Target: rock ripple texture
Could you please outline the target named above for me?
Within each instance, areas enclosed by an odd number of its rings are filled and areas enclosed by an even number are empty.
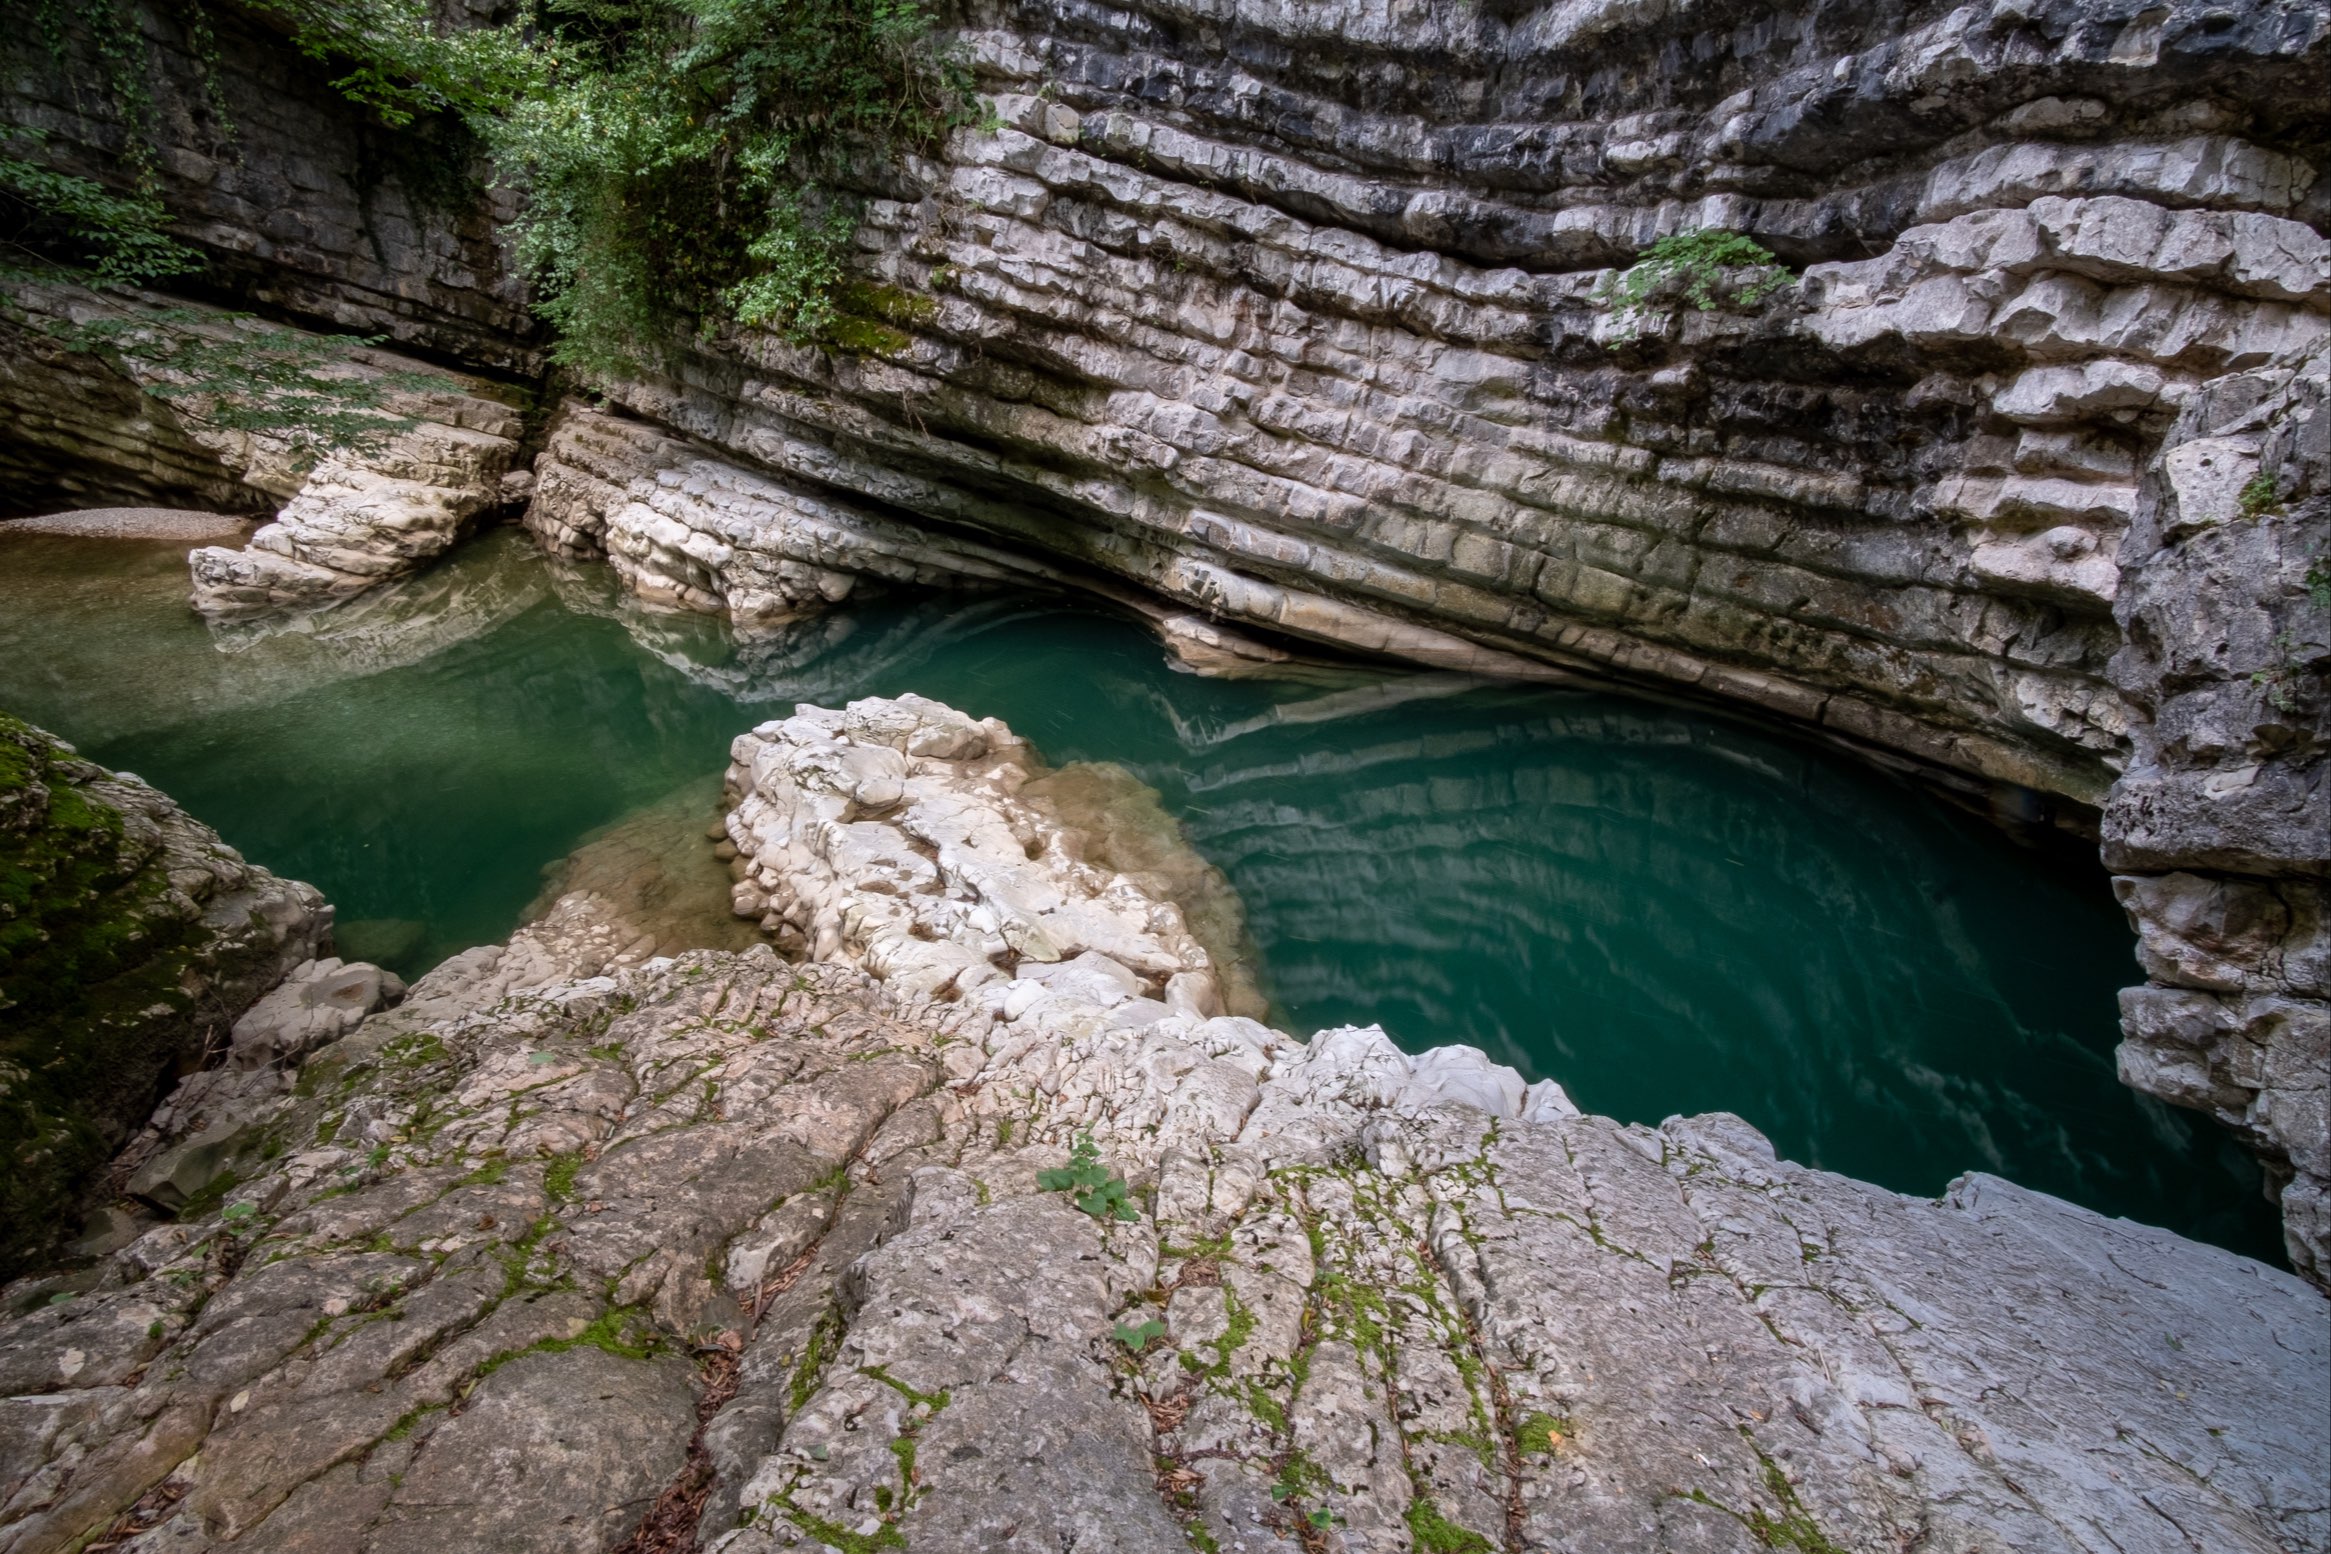
[[[0,1339],[0,1550],[28,1554],[99,1540],[121,1550],[619,1550],[648,1518],[725,1554],[785,1549],[1244,1550],[2319,1550],[2331,1545],[2331,1307],[2290,1274],[1973,1175],[1925,1202],[1782,1162],[1746,1123],[1721,1115],[1622,1128],[1460,1047],[1406,1056],[1374,1028],[1293,1037],[1206,1010],[1174,909],[1128,880],[1081,879],[1078,835],[1010,836],[1016,741],[935,704],[907,699],[804,714],[741,739],[735,836],[787,857],[829,960],[789,965],[770,947],[647,959],[609,902],[574,894],[507,944],[464,953],[307,1060],[267,1122],[274,1143],[219,1210],[155,1229],[73,1281],[16,1285]],[[1095,1216],[1044,1183],[1082,1133],[1127,1189],[1129,1217]],[[313,997],[291,993],[269,1024],[306,1029]],[[934,835],[935,860],[863,830]]]

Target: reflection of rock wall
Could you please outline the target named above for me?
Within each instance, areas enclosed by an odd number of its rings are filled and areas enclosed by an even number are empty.
[[[2224,380],[2191,399],[2147,488],[2123,557],[2139,565],[2119,611],[2128,640],[2114,667],[2138,712],[2132,761],[2105,809],[2104,857],[2139,935],[2147,985],[2124,993],[2123,1077],[2138,1088],[2215,1115],[2262,1155],[2279,1187],[2294,1264],[2322,1284],[2331,1280],[2331,925],[2326,923],[2325,874],[2331,871],[2331,695],[2331,412],[2322,357],[2301,377],[2260,373]]]
[[[0,1158],[0,1278],[53,1250],[71,1234],[97,1168],[145,1118],[167,1078],[197,1062],[251,1003],[328,944],[332,915],[313,888],[252,866],[164,796],[133,778],[106,773],[38,730],[0,715]]]
[[[226,720],[333,683],[414,665],[496,629],[546,597],[545,579],[521,536],[489,537],[423,574],[323,608],[201,623],[169,617],[183,599],[184,567],[173,556],[168,573],[82,572],[90,547],[120,546],[126,542],[24,536],[4,539],[7,559],[0,566],[0,650],[37,656],[43,645],[22,623],[70,618],[73,658],[87,686],[104,686],[104,693],[72,696],[74,727],[94,747],[132,734]],[[205,634],[215,653],[188,652],[184,636]]]

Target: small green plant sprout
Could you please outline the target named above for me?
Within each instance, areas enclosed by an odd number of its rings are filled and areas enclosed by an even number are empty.
[[[1118,1342],[1137,1355],[1165,1333],[1165,1325],[1161,1320],[1150,1318],[1136,1323],[1117,1323],[1113,1329],[1113,1335]]]
[[[2296,711],[2298,706],[2297,684],[2305,668],[2299,657],[2297,639],[2291,632],[2282,632],[2274,640],[2274,647],[2280,656],[2274,665],[2253,671],[2249,682],[2261,691],[2264,698],[2276,711],[2288,714]]]
[[[1516,1427],[1515,1434],[1519,1449],[1526,1454],[1542,1454],[1558,1451],[1571,1431],[1570,1421],[1542,1413],[1532,1413],[1525,1416]]]
[[[2319,556],[2310,565],[2304,577],[2304,584],[2314,605],[2320,609],[2331,609],[2331,556]]]
[[[1304,1492],[1301,1470],[1292,1463],[1268,1489],[1273,1501],[1284,1505],[1312,1530],[1324,1531],[1341,1519],[1325,1507],[1316,1507],[1306,1511],[1291,1503]]]
[[[1614,327],[1608,342],[1614,347],[1638,338],[1657,301],[1673,295],[1698,312],[1725,308],[1748,309],[1794,284],[1794,278],[1772,252],[1744,234],[1716,229],[1690,229],[1661,238],[1640,254],[1634,266],[1606,277],[1595,289],[1592,300],[1612,307]]]
[[[1040,1190],[1069,1192],[1077,1209],[1102,1220],[1136,1221],[1140,1215],[1132,1205],[1128,1183],[1099,1164],[1097,1147],[1089,1131],[1076,1136],[1069,1166],[1041,1171],[1037,1179]]]
[[[228,1224],[239,1229],[255,1217],[258,1211],[256,1205],[248,1201],[238,1201],[226,1205],[221,1212],[221,1218]]]
[[[2255,521],[2278,511],[2281,506],[2281,497],[2277,481],[2271,473],[2262,471],[2244,485],[2238,496],[2238,511],[2243,518]]]

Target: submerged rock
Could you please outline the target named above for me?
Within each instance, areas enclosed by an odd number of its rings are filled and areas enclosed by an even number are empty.
[[[277,1146],[223,1203],[115,1251],[78,1297],[0,1320],[0,1552],[34,1554],[104,1534],[128,1550],[619,1550],[644,1522],[725,1554],[804,1548],[1385,1550],[2330,1548],[2331,1306],[2289,1273],[1972,1174],[1927,1202],[1784,1162],[1738,1117],[1621,1127],[1463,1047],[1408,1056],[1371,1027],[1295,1039],[1198,997],[1204,954],[1135,877],[1096,871],[1073,830],[1017,839],[1011,731],[906,697],[799,715],[738,742],[752,785],[729,830],[744,855],[837,915],[825,961],[788,965],[771,947],[638,959],[639,929],[580,892],[502,945],[464,953],[313,1057],[255,1122]],[[1016,908],[1022,944],[979,920]]]
[[[328,945],[333,915],[314,888],[253,866],[164,796],[131,774],[106,772],[38,729],[0,714],[0,1198],[0,1272],[14,1272],[61,1243],[86,1206],[101,1165],[145,1119],[170,1076],[195,1066],[259,997]]]

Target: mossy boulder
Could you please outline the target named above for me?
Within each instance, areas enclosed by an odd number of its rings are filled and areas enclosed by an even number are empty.
[[[153,1108],[161,1089],[222,1039],[235,1018],[299,964],[328,948],[332,913],[315,889],[256,868],[156,790],[78,758],[68,744],[0,713],[0,1278],[9,1277],[58,1248],[97,1189],[105,1162]]]

